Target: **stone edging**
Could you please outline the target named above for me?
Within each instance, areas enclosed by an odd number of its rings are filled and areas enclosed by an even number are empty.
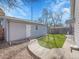
[[[30,50],[29,45],[30,44],[34,42],[34,40],[32,41],[30,41],[27,47],[28,50],[32,57],[33,55],[35,58],[36,59],[42,59],[40,57],[36,55]]]
[[[61,58],[64,54],[65,51],[64,51],[64,48],[53,48],[53,49],[49,49],[42,47],[37,43],[37,39],[34,39],[29,42],[29,44],[28,44],[28,49],[30,52],[32,54],[37,57],[37,59],[50,59],[55,57],[55,58],[60,58],[61,59]],[[38,48],[41,48],[41,51]],[[35,47],[36,47],[36,48]],[[40,52],[39,51],[40,51]],[[41,53],[40,53],[41,52]],[[42,54],[43,53],[43,54]],[[52,54],[53,54],[53,55]],[[57,57],[56,57],[57,56]],[[63,58],[64,58],[64,57]]]

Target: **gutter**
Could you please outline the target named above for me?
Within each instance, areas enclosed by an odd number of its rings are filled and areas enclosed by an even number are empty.
[[[76,2],[75,0],[74,1],[74,6],[73,11],[74,9],[73,13],[74,11],[73,15],[74,13],[73,17],[74,21],[75,24],[75,11],[76,7],[75,9],[76,4],[75,6]]]
[[[74,13],[73,18],[74,22],[73,20],[73,26],[75,26],[75,21],[76,21],[75,18],[75,11],[76,7],[75,9],[76,4],[75,6],[76,2],[75,0],[74,1],[74,6],[73,11],[74,9],[73,13],[74,11],[73,15]],[[75,27],[74,27],[73,31],[74,29],[73,36],[73,40],[75,43]]]

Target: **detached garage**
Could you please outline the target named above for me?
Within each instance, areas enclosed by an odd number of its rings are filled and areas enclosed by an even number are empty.
[[[23,21],[27,19],[20,19],[21,18],[9,17],[9,16],[5,16],[5,14],[4,11],[0,8],[0,26],[3,29],[3,34],[0,34],[4,36],[4,40],[10,43],[14,41],[16,42],[16,41],[21,41],[28,38],[31,38],[32,39],[33,38],[39,37],[47,34],[47,26],[43,24],[35,23],[34,22],[29,22],[29,21]],[[4,34],[4,35],[3,35]],[[0,39],[1,39],[1,38]]]
[[[36,23],[27,21],[25,21],[22,19],[17,18],[13,17],[5,16],[1,16],[0,19],[3,21],[1,21],[3,29],[4,27],[5,36],[5,40],[10,43],[10,42],[14,41],[21,40],[29,38],[34,38],[42,36],[47,34],[47,26],[43,24]]]

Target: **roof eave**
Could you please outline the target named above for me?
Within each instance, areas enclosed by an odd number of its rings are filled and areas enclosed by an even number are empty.
[[[10,21],[13,22],[18,22],[30,24],[38,25],[42,25],[47,26],[44,24],[42,24],[29,21],[26,21],[26,19],[22,19],[14,17],[4,16],[0,16],[0,18],[4,18],[8,20],[10,23]]]

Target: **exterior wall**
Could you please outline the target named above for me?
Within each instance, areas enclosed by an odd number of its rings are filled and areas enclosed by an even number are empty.
[[[74,35],[76,43],[79,47],[79,0],[75,0],[75,19],[74,30],[74,34],[75,36]]]
[[[22,23],[10,22],[9,23],[9,41],[18,40],[27,38],[26,37],[26,24]]]
[[[47,34],[47,27],[45,26],[40,25],[32,25],[31,28],[31,37],[35,38],[38,37],[42,36]],[[39,28],[37,29],[36,30],[36,26]]]
[[[8,42],[16,40],[19,40],[31,37],[32,38],[34,38],[42,36],[46,34],[47,34],[47,27],[43,25],[37,24],[31,24],[33,23],[29,24],[30,23],[17,22],[10,21],[8,20],[4,17],[2,23],[3,29],[4,27],[5,36],[5,40]],[[36,25],[38,28],[39,29],[36,29]]]
[[[1,17],[2,21],[1,23],[3,30],[4,28],[4,38],[7,42],[9,38],[8,39],[9,35],[8,37],[8,23],[7,19],[4,18],[6,17],[2,18]]]
[[[71,4],[71,16],[73,20],[75,16],[75,0],[70,0]]]
[[[4,29],[5,39],[8,43],[9,39],[9,29],[8,31],[9,25],[7,19],[4,19]]]
[[[47,27],[42,25],[28,24],[22,23],[10,22],[9,25],[8,31],[9,30],[8,32],[9,36],[9,41],[20,40],[21,39],[30,38],[34,38],[42,36],[46,34],[47,34]],[[38,26],[38,29],[36,31],[36,26]]]

